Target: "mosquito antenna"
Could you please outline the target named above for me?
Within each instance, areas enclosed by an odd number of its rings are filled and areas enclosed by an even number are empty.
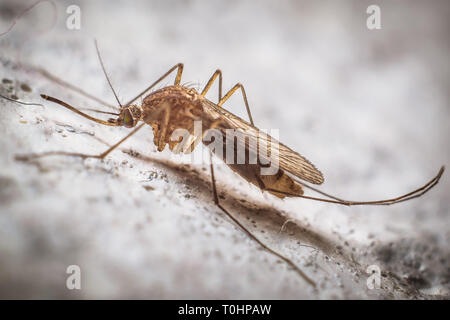
[[[109,77],[106,71],[100,54],[96,38],[95,40],[94,40],[97,53],[102,69],[104,74],[111,89],[114,95],[116,100],[121,108],[123,108],[123,107],[112,85]]]
[[[48,79],[55,82],[60,85],[78,93],[88,98],[106,106],[115,110],[121,110],[115,106],[100,99],[71,84],[61,79],[50,73],[46,70],[42,68],[38,67],[31,66],[32,69]]]
[[[369,201],[353,201],[341,199],[312,187],[307,184],[296,179],[295,180],[303,186],[327,197],[328,199],[324,198],[320,198],[294,194],[290,194],[286,192],[282,193],[287,196],[291,196],[300,197],[311,200],[332,203],[349,206],[356,205],[390,205],[398,203],[417,198],[428,192],[431,189],[438,183],[442,175],[445,170],[445,166],[442,166],[439,171],[438,174],[424,185],[423,186],[403,195],[394,198],[381,200]],[[266,190],[271,191],[275,191],[280,192],[276,190],[268,189]]]

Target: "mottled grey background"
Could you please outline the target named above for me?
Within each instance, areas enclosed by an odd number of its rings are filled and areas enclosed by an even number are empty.
[[[238,82],[244,83],[256,124],[262,128],[279,128],[282,141],[311,160],[326,176],[322,189],[350,199],[375,199],[400,194],[421,185],[450,160],[449,54],[450,8],[449,1],[355,1],[67,1],[43,2],[27,13],[0,40],[1,78],[14,81],[0,84],[0,94],[42,104],[46,107],[19,105],[0,98],[0,296],[4,298],[322,298],[449,298],[450,285],[450,220],[449,181],[447,171],[438,186],[423,198],[389,207],[342,207],[299,199],[279,200],[247,184],[223,165],[218,166],[217,178],[225,207],[269,245],[294,260],[320,286],[316,292],[286,266],[262,250],[224,216],[212,202],[207,166],[189,164],[189,159],[154,150],[151,129],[142,130],[121,148],[139,152],[139,157],[117,150],[104,161],[51,157],[28,163],[14,161],[15,154],[53,150],[99,153],[126,134],[126,129],[102,127],[41,99],[38,93],[48,93],[78,106],[101,107],[31,71],[29,66],[39,66],[103,99],[115,102],[99,66],[92,40],[96,37],[107,69],[122,101],[128,100],[178,62],[186,64],[182,80],[202,87],[216,68],[223,69],[225,90]],[[5,0],[0,3],[0,33],[7,30],[16,17],[34,2]],[[66,267],[73,264],[81,266],[82,290],[66,290]],[[366,29],[366,7],[372,3],[381,6],[381,30]],[[81,7],[81,30],[66,29],[67,8],[71,3]],[[366,285],[368,265],[378,265],[382,272],[381,289],[369,290]],[[244,102],[239,94],[227,101],[226,108],[245,118]],[[213,89],[208,97],[215,102],[216,94]],[[20,89],[25,82],[33,92]]]

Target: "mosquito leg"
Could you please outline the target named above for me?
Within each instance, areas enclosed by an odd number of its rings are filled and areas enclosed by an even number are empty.
[[[50,80],[60,85],[78,93],[84,96],[108,107],[118,110],[116,106],[110,104],[104,101],[65,81],[53,75],[44,69],[39,67],[32,67],[33,70],[39,73]],[[125,107],[129,105],[146,93],[146,92],[150,90],[170,74],[177,68],[177,74],[174,83],[175,85],[179,85],[181,81],[181,78],[184,65],[182,63],[178,63],[152,84],[131,100],[125,104]],[[96,50],[102,69],[118,103],[121,104],[117,97],[117,95],[112,86],[103,64],[96,41],[95,42]]]
[[[212,160],[212,153],[210,150],[210,167],[212,183],[213,197],[215,204],[236,224],[252,239],[256,242],[268,252],[282,260],[290,266],[307,282],[314,287],[316,287],[316,283],[311,279],[294,263],[288,258],[284,256],[270,248],[266,245],[249,231],[246,227],[235,218],[220,204],[215,181],[214,168]]]
[[[126,136],[108,149],[104,152],[98,155],[89,155],[81,153],[75,153],[60,151],[56,151],[46,152],[39,154],[22,155],[18,155],[14,158],[17,160],[26,161],[34,158],[38,158],[51,155],[58,155],[75,156],[83,158],[97,158],[102,159],[130,137],[143,127],[146,123],[144,122],[137,127],[133,130]],[[166,111],[170,107],[167,103],[161,106],[148,117],[149,121],[157,119],[161,113]],[[86,116],[86,115],[80,112],[76,109],[69,105],[54,98],[50,98],[55,100],[59,103],[73,111],[78,113],[86,117]],[[102,123],[100,120],[92,118],[91,120]],[[106,121],[105,124],[109,124]],[[108,125],[113,125],[112,123]]]
[[[321,191],[308,185],[303,182],[296,180],[299,183],[305,187],[310,189],[330,199],[302,196],[300,197],[312,200],[339,204],[348,206],[359,205],[389,205],[413,199],[421,196],[427,192],[438,183],[446,167],[442,167],[437,175],[422,187],[398,197],[390,199],[371,201],[352,201],[341,199],[339,198]],[[254,125],[249,106],[245,90],[242,84],[238,83],[221,98],[222,94],[221,90],[222,86],[222,72],[218,69],[210,79],[202,92],[203,97],[212,85],[213,81],[219,76],[219,101],[218,105],[221,106],[240,88],[243,96],[250,122],[253,126]],[[287,196],[292,196],[299,197],[299,195],[285,193],[281,193]],[[275,192],[277,190],[271,190],[266,188],[266,190]]]
[[[209,130],[212,130],[216,128],[221,124],[223,124],[223,120],[219,119],[217,119],[210,124],[208,130],[202,130],[202,134],[198,136],[195,136],[192,142],[184,148],[183,152],[187,154],[193,152],[197,145],[204,140],[205,136],[207,135]]]
[[[118,110],[117,107],[102,100],[69,83],[55,76],[46,70],[42,68],[32,68],[37,72],[48,79],[62,86],[80,94],[90,99],[106,106],[113,109]],[[181,77],[183,69],[183,63],[178,63],[151,85],[144,90],[138,95],[127,103],[126,102],[125,106],[129,105],[139,98],[151,89],[165,78],[176,69],[178,69],[177,74],[175,81],[175,84],[179,84],[181,80]]]
[[[223,98],[219,101],[218,105],[221,106],[237,91],[240,87],[245,104],[249,119],[251,124],[254,125],[253,119],[251,113],[246,94],[243,85],[239,83],[237,83],[232,89],[227,92]]]
[[[218,99],[220,101],[222,98],[222,71],[219,69],[217,69],[208,81],[206,85],[201,94],[203,96],[205,96],[207,92],[208,92],[216,78],[219,77]]]
[[[163,80],[176,69],[177,69],[177,74],[174,83],[174,85],[179,85],[181,81],[181,78],[184,66],[183,63],[178,63],[170,69],[163,75],[148,87],[145,89],[135,97],[125,104],[125,106],[132,104],[133,102],[142,96]]]
[[[142,123],[132,131],[126,136],[105,151],[97,155],[90,155],[81,153],[77,153],[61,151],[53,151],[37,154],[21,155],[17,155],[14,159],[21,161],[28,161],[37,158],[54,155],[72,156],[79,157],[84,158],[82,159],[88,158],[92,158],[103,159],[110,153],[134,134],[146,124]]]
[[[314,287],[316,287],[316,283],[311,279],[291,260],[270,248],[255,236],[241,223],[235,218],[220,204],[216,185],[212,155],[212,151],[209,151],[210,159],[210,167],[213,196],[214,203],[236,224],[252,239],[256,242],[268,252],[282,260],[290,266],[307,282]],[[238,84],[226,94],[224,98],[222,98],[222,73],[220,69],[217,69],[206,85],[201,94],[203,97],[211,87],[215,79],[219,76],[219,106],[225,102],[238,88],[241,88],[249,117],[252,124],[253,122],[244,89],[242,85]],[[210,129],[217,127],[220,123],[220,120],[218,120],[212,124]]]
[[[164,149],[165,145],[166,133],[170,118],[171,111],[170,106],[169,104],[165,104],[161,107],[163,107],[163,117],[160,128],[160,135],[158,143],[158,150],[161,151]]]
[[[223,98],[222,97],[222,73],[220,69],[217,69],[211,77],[200,95],[205,96],[207,92],[211,87],[216,78],[219,77],[219,99],[218,105],[221,106],[232,96],[234,92],[240,88],[242,93],[246,108],[249,119],[251,124],[254,125],[254,124],[247,98],[243,85],[239,83],[235,85],[232,89],[227,92]]]
[[[266,188],[265,190],[269,191],[273,191],[281,193],[289,197],[299,197],[311,200],[332,203],[349,206],[360,205],[390,205],[401,202],[417,198],[423,195],[433,188],[439,181],[445,169],[444,165],[439,171],[438,174],[424,185],[423,186],[403,195],[394,198],[381,200],[369,201],[353,201],[340,199],[331,195],[325,193],[302,183],[301,184],[331,199],[313,197],[302,195],[291,194],[286,192],[282,192]]]

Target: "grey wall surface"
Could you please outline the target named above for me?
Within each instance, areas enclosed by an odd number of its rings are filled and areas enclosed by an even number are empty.
[[[68,157],[47,157],[28,162],[15,161],[15,154],[60,150],[98,154],[125,135],[128,129],[103,127],[38,97],[40,93],[52,95],[79,107],[109,109],[57,84],[32,70],[38,66],[98,97],[116,104],[102,73],[93,42],[96,38],[107,70],[122,102],[127,101],[178,62],[186,64],[182,82],[201,89],[217,67],[223,70],[225,90],[240,82],[245,86],[255,122],[259,128],[280,130],[280,140],[312,161],[326,177],[321,189],[343,198],[365,200],[384,198],[401,194],[425,183],[450,159],[449,52],[449,1],[375,1],[381,7],[381,30],[369,30],[366,25],[368,1],[43,1],[22,15],[34,2],[5,0],[0,3],[0,29],[1,95],[44,106],[20,105],[0,97],[0,298],[245,298],[286,299],[407,298],[449,298],[450,283],[450,218],[449,181],[447,171],[437,186],[424,197],[393,206],[345,207],[297,199],[280,200],[248,184],[223,164],[217,164],[217,179],[223,205],[268,245],[292,259],[319,287],[314,291],[298,275],[253,242],[213,204],[208,164],[190,164],[190,158],[155,151],[151,129],[146,127],[103,161]],[[67,266],[79,265],[82,276],[82,290],[66,289]],[[75,3],[81,10],[80,30],[69,30],[67,8]],[[368,266],[377,266],[381,272],[381,288],[372,290],[367,286]],[[246,120],[245,106],[238,92],[224,106]],[[207,96],[213,101],[217,99],[215,86]],[[27,83],[31,92],[20,87]],[[160,86],[172,83],[170,78]]]

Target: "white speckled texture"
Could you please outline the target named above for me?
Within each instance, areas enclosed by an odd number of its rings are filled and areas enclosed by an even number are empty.
[[[43,103],[45,107],[20,105],[0,99],[0,298],[227,298],[308,299],[449,298],[450,283],[450,209],[448,172],[435,189],[420,199],[390,207],[342,207],[299,199],[279,200],[247,184],[224,165],[217,166],[218,187],[225,206],[267,244],[291,258],[320,286],[316,291],[274,257],[259,248],[213,204],[207,165],[190,165],[189,159],[155,151],[151,130],[147,127],[103,161],[65,157],[49,157],[26,163],[14,160],[15,154],[59,150],[97,154],[126,134],[127,129],[103,127],[40,98],[39,93],[51,94],[76,106],[101,106],[30,71],[25,66],[37,65],[105,100],[115,102],[98,63],[92,39],[97,38],[104,62],[122,101],[128,100],[178,62],[186,64],[182,80],[203,86],[216,68],[223,69],[225,89],[241,81],[245,86],[255,121],[262,128],[280,128],[280,139],[312,161],[326,176],[322,189],[350,199],[382,198],[406,192],[430,179],[450,159],[449,52],[449,1],[394,3],[379,0],[382,12],[382,30],[370,31],[365,26],[367,1],[345,1],[335,2],[206,1],[110,2],[77,1],[82,13],[81,31],[70,31],[65,26],[67,2],[41,3],[21,18],[9,33],[0,37],[1,78],[14,80],[14,84],[0,83],[1,95],[17,95],[21,101]],[[6,0],[0,4],[0,33],[8,28],[16,15],[34,2]],[[82,290],[66,290],[66,267],[75,263],[81,267]],[[366,287],[367,265],[379,265],[383,275],[380,289],[370,290]],[[244,103],[238,93],[225,106],[245,118]],[[30,85],[32,92],[20,90],[21,82]],[[215,89],[208,96],[215,101]],[[122,152],[131,149],[139,155]],[[293,219],[281,230],[285,220]]]

